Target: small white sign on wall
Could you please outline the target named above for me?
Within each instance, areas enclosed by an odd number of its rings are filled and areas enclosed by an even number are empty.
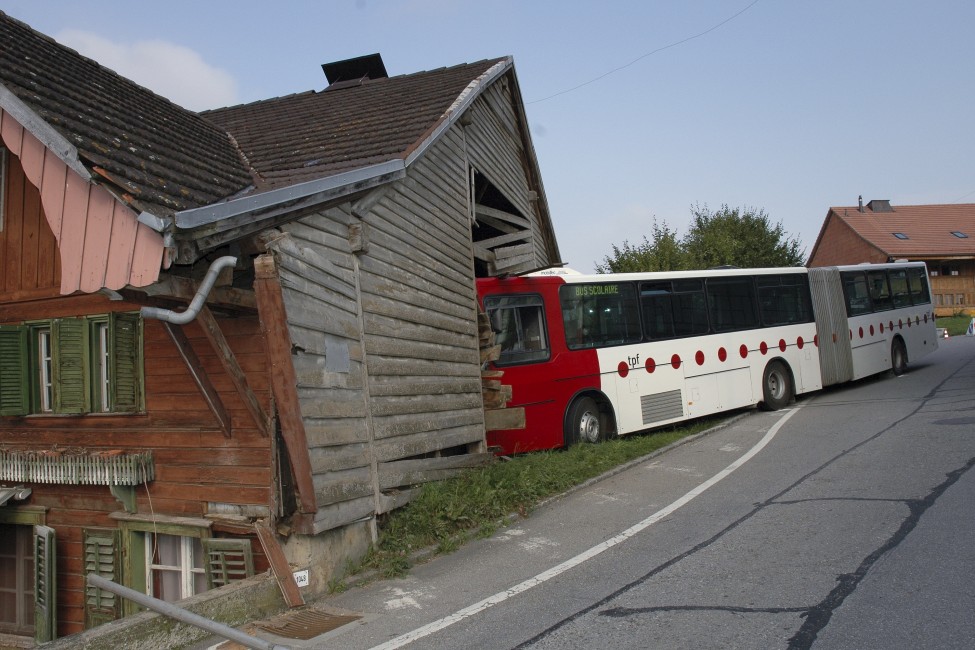
[[[298,587],[304,587],[308,586],[309,582],[309,570],[301,570],[293,573],[294,578],[296,583]]]

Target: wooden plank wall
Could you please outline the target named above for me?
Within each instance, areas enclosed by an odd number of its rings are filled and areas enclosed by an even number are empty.
[[[408,170],[408,178],[392,185],[359,221],[348,205],[281,227],[287,235],[269,243],[277,258],[293,344],[296,370],[319,507],[314,530],[327,530],[403,503],[404,499],[386,497],[387,491],[446,476],[457,469],[488,460],[482,449],[484,432],[464,142],[458,130],[452,130]],[[350,228],[362,226],[364,246],[357,255],[352,252]],[[462,452],[447,458],[416,460],[448,449]]]
[[[60,260],[55,238],[42,210],[39,190],[27,180],[18,157],[8,152],[7,159],[5,192],[1,193],[5,201],[3,226],[0,230],[0,301],[5,302],[53,295],[57,295],[60,284]]]
[[[384,490],[423,479],[421,465],[413,479],[401,477],[404,469],[416,466],[401,460],[459,446],[483,444],[484,435],[479,352],[464,139],[460,127],[454,127],[409,168],[406,181],[395,184],[364,219],[369,235],[369,252],[360,257],[360,281],[369,386],[380,486]],[[443,467],[464,462],[458,458],[444,461]]]
[[[534,253],[534,260],[523,264],[525,270],[540,268],[554,261],[548,258],[535,205],[529,200],[529,192],[535,188],[529,187],[526,169],[528,162],[517,124],[517,116],[513,108],[508,78],[506,77],[490,87],[475,101],[470,110],[473,119],[465,131],[468,156],[471,164],[486,176],[531,223],[531,248]]]
[[[310,216],[281,228],[287,235],[268,245],[275,251],[293,348],[293,356],[319,511],[315,523],[317,531],[336,527],[373,514],[376,504],[370,439],[355,265],[349,241],[349,226],[357,221],[345,207]]]

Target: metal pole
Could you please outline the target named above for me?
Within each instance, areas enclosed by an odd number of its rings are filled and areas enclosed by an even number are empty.
[[[284,646],[280,646],[260,638],[251,636],[232,627],[209,619],[176,606],[168,602],[152,597],[116,583],[93,573],[89,573],[86,578],[87,584],[116,594],[166,616],[197,627],[211,633],[240,644],[254,650],[289,650]]]

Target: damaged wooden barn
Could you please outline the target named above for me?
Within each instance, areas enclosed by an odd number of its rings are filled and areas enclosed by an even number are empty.
[[[0,550],[17,569],[1,586],[18,606],[0,611],[0,633],[49,641],[135,612],[136,608],[84,582],[88,571],[168,601],[196,598],[230,580],[264,572],[275,563],[310,572],[309,589],[319,591],[374,540],[376,517],[408,502],[416,486],[487,461],[475,277],[526,271],[559,263],[559,256],[512,60],[507,57],[389,77],[378,54],[324,65],[323,89],[200,113],[184,110],[0,12],[0,447]]]

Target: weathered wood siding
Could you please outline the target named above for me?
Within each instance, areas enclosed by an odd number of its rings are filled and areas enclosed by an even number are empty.
[[[407,170],[407,180],[394,184],[365,218],[370,250],[359,258],[362,311],[372,417],[382,487],[397,487],[397,481],[386,478],[395,472],[395,461],[483,441],[483,414],[481,396],[475,296],[465,154],[462,132],[456,128],[449,130],[427,153]]]
[[[357,220],[346,210],[334,209],[324,213],[317,213],[284,227],[287,234],[270,245],[276,253],[283,297],[288,317],[298,392],[308,445],[318,508],[315,530],[327,530],[356,520],[374,513],[376,500],[371,465],[370,439],[355,265],[349,242],[349,226]]]
[[[531,238],[527,245],[521,243],[513,245],[534,256],[533,260],[523,263],[525,269],[536,269],[555,261],[549,259],[535,203],[530,199],[530,191],[542,189],[530,187],[528,174],[529,162],[519,127],[519,119],[514,110],[509,77],[504,77],[485,91],[470,107],[471,123],[464,130],[467,154],[471,165],[490,179],[520,213],[531,222]]]
[[[397,464],[406,459],[437,455],[445,449],[480,452],[484,436],[466,169],[462,134],[452,130],[409,170],[407,179],[391,185],[360,221],[349,205],[315,214],[281,228],[287,235],[269,243],[277,258],[294,351],[293,356],[319,508],[315,529],[324,531],[389,508],[382,492],[441,477],[472,462],[462,456],[410,468]],[[362,229],[363,249],[353,253],[349,229]]]

